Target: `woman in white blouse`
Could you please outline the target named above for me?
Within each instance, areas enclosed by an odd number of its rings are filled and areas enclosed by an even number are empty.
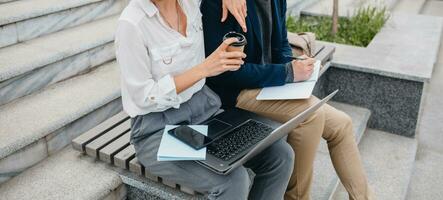
[[[237,70],[241,66],[246,55],[241,52],[227,52],[225,48],[236,39],[225,40],[215,52],[205,59],[202,23],[198,0],[132,0],[120,16],[115,40],[117,60],[120,66],[122,78],[121,89],[123,108],[131,118],[131,142],[135,147],[138,160],[147,168],[147,172],[165,179],[189,186],[198,191],[208,193],[209,199],[244,199],[248,198],[253,199],[282,199],[293,165],[293,153],[291,148],[286,144],[278,142],[263,153],[244,165],[257,173],[249,195],[250,181],[246,168],[239,168],[227,176],[216,175],[192,161],[160,162],[156,160],[156,155],[160,141],[162,130],[166,124],[197,124],[209,118],[219,110],[221,103],[217,95],[204,85],[206,77],[215,76],[229,70]],[[234,12],[243,28],[246,13],[245,0],[224,0],[225,7]]]

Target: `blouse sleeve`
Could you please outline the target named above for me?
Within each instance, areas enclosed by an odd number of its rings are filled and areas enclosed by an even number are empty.
[[[123,20],[119,20],[115,41],[116,47],[116,55],[117,61],[121,69],[122,81],[122,87],[126,87],[127,94],[134,104],[141,109],[148,109],[157,112],[163,111],[171,107],[178,108],[181,102],[181,98],[176,92],[176,88],[174,80],[171,75],[166,75],[158,80],[154,80],[152,73],[152,67],[149,54],[144,44],[141,31],[133,24],[131,22]]]

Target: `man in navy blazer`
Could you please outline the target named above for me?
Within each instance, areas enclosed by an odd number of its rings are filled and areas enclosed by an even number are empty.
[[[314,60],[310,58],[300,61],[291,61],[292,51],[288,42],[286,24],[286,0],[246,0],[247,8],[247,15],[246,19],[247,33],[243,32],[233,16],[229,16],[225,22],[220,21],[222,13],[218,11],[222,8],[221,0],[203,0],[201,4],[201,10],[203,22],[206,55],[211,54],[222,41],[225,34],[232,31],[244,34],[247,40],[245,64],[237,71],[226,72],[216,77],[212,77],[207,80],[207,85],[217,93],[221,98],[224,108],[237,107],[260,114],[281,122],[285,122],[298,114],[317,101],[316,96],[303,100],[287,100],[259,101],[255,98],[263,87],[283,85],[290,82],[307,80],[312,73]],[[352,125],[352,121],[348,115],[328,105],[324,105],[297,128],[288,135],[288,142],[296,152],[294,170],[285,195],[285,199],[310,199],[310,190],[312,179],[314,158],[321,138],[326,139],[333,164],[336,171],[348,192],[351,199],[371,199],[375,198],[368,184],[354,137]]]
[[[218,93],[221,93],[222,100],[225,107],[234,106],[236,97],[241,90],[245,88],[260,88],[268,86],[277,86],[286,84],[286,64],[291,62],[291,57],[292,53],[288,42],[285,21],[286,1],[272,1],[273,6],[272,27],[272,48],[270,52],[272,55],[272,63],[261,63],[262,57],[263,43],[261,39],[263,34],[259,24],[258,16],[255,14],[254,1],[247,1],[248,15],[246,19],[248,32],[244,33],[232,15],[230,15],[224,23],[220,22],[221,12],[212,12],[216,9],[221,9],[220,0],[204,0],[201,5],[201,9],[203,16],[206,55],[208,55],[215,50],[222,40],[224,34],[230,31],[242,32],[247,37],[247,45],[245,49],[247,56],[245,63],[239,71],[225,73],[208,81],[208,85]],[[221,86],[217,82],[225,82]]]

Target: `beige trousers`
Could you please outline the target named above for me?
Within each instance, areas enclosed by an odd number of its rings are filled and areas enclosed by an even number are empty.
[[[325,104],[312,115],[297,128],[292,131],[288,136],[288,142],[296,153],[294,168],[285,196],[285,200],[306,200],[310,199],[310,191],[313,174],[313,165],[315,156],[322,136],[327,142],[332,162],[337,173],[342,183],[348,192],[351,200],[360,200],[375,199],[367,181],[353,133],[352,122],[351,118],[345,113]],[[260,91],[258,88],[253,90],[243,90],[237,99],[237,107],[262,115],[283,123],[287,121],[319,100],[315,97],[304,100],[287,100],[265,101],[257,101],[256,97]]]

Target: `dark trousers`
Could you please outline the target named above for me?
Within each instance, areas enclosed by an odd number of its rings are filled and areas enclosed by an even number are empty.
[[[193,161],[157,161],[156,156],[162,133],[156,133],[145,140],[135,143],[135,147],[138,160],[145,166],[148,172],[154,175],[159,176],[166,180],[172,181],[192,188],[198,191],[207,193],[209,199],[243,200],[247,199],[256,200],[282,200],[286,190],[288,182],[292,172],[294,159],[294,153],[292,149],[284,140],[280,140],[249,161],[242,167],[237,168],[228,175],[220,175],[212,172]],[[256,174],[252,183],[246,168],[249,168]]]

